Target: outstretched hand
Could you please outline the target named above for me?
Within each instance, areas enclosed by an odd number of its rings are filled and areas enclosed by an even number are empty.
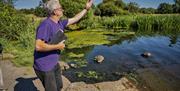
[[[88,11],[90,9],[93,3],[93,0],[88,0],[86,4],[86,7],[85,7]]]

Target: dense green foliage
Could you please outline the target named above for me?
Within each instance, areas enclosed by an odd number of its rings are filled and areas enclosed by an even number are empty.
[[[120,13],[117,6],[116,7],[113,3],[109,2],[108,3],[102,4],[99,5],[99,8],[101,12],[101,14],[100,12],[101,16],[111,16],[118,15]]]
[[[158,31],[166,31],[168,30],[173,31],[175,30],[180,31],[180,24],[179,26],[180,20],[180,16],[178,15],[133,15],[131,16],[121,16],[107,17],[103,17],[98,21],[101,21],[99,25],[101,25],[101,27],[103,27],[111,29],[125,29],[129,30],[130,29],[144,31],[142,30],[146,31],[150,30],[151,32],[151,30]]]
[[[133,2],[128,3],[126,4],[121,0],[103,0],[103,2],[99,4],[96,8],[95,13],[96,15],[107,16],[121,15],[123,15],[121,14],[126,15],[130,13],[137,13],[152,14],[158,13],[159,14],[165,14],[180,13],[180,0],[174,0],[175,3],[173,4],[165,3],[161,3],[158,7],[157,9],[153,8],[139,8],[139,5],[137,3]]]
[[[19,11],[25,14],[34,14],[35,9],[33,8],[29,9],[20,9]]]
[[[1,11],[0,14],[1,18],[0,16],[0,36],[1,36],[7,39],[14,40],[18,39],[19,35],[20,32],[25,31],[27,30],[28,18],[24,18],[26,17],[22,14],[19,14],[11,5],[7,4],[0,3],[0,8],[1,6],[0,11]]]
[[[96,15],[105,16],[110,16],[119,15],[126,14],[128,13],[124,10],[122,9],[125,7],[125,3],[121,0],[103,0],[103,2],[97,6],[96,11],[95,9],[95,13]]]
[[[36,7],[34,11],[34,13],[36,16],[43,17],[47,17],[48,15],[46,10],[42,7]]]
[[[60,4],[61,4],[64,10],[64,15],[68,17],[72,17],[76,15],[75,14],[79,13],[85,6],[86,0],[60,0]]]
[[[145,16],[139,16],[136,18],[136,22],[137,26],[140,31],[157,31],[161,32],[172,31],[180,31],[180,16],[178,15],[153,15],[149,16],[151,15],[147,15]]]
[[[173,13],[173,9],[171,4],[165,3],[161,3],[158,8],[158,10],[157,8],[158,13],[164,14]]]
[[[16,59],[12,60],[15,64],[20,65],[24,65],[24,66],[28,65],[32,65],[33,61],[33,57],[34,41],[34,35],[35,27],[37,27],[38,22],[34,22],[31,20],[32,18],[16,11],[11,5],[4,3],[0,3],[0,10],[3,12],[0,12],[0,42],[4,47],[4,52],[6,52],[14,55]]]
[[[133,20],[133,16],[116,16],[112,17],[102,17],[100,21],[102,22],[100,22],[103,27],[110,29],[128,29],[129,28],[131,23]]]
[[[175,2],[175,4],[173,6],[174,13],[180,13],[180,0],[174,0]]]
[[[127,10],[132,13],[137,13],[139,9],[139,8],[138,4],[134,2],[130,2],[126,7]]]
[[[137,3],[133,2],[127,3],[127,4],[122,1],[124,0],[103,0],[103,2],[96,6],[95,11],[94,9],[94,14],[100,16],[106,16],[123,15],[127,15],[137,13],[150,14],[154,14],[156,13],[161,14],[165,14],[180,13],[180,0],[174,0],[174,4],[165,3],[161,3],[158,7],[157,9],[153,8],[139,8],[139,5]],[[67,17],[72,17],[79,12],[85,7],[86,0],[59,0],[64,9],[64,15]],[[39,6],[34,9],[21,9],[22,12],[28,14],[35,14],[37,16],[43,17],[47,16],[47,14],[45,10],[43,8],[43,3],[47,2],[49,0],[42,0],[41,2],[40,0]]]
[[[152,8],[140,8],[139,11],[140,13],[147,14],[153,14],[157,12],[156,9]]]

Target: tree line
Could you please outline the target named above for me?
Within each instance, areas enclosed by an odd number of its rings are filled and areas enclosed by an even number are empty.
[[[138,4],[135,2],[131,2],[127,4],[122,1],[124,0],[103,0],[103,2],[98,5],[97,6],[95,12],[96,15],[105,16],[121,15],[125,15],[135,13],[152,14],[169,14],[180,13],[180,0],[174,0],[174,4],[164,3],[159,4],[158,8],[157,9],[153,8],[140,8]]]
[[[158,8],[140,8],[138,4],[135,2],[131,2],[126,4],[123,0],[103,0],[102,3],[98,4],[98,5],[93,7],[94,14],[100,16],[106,16],[123,15],[127,15],[136,13],[149,14],[171,14],[180,13],[180,0],[174,0],[174,4],[164,3],[159,4]],[[64,12],[66,17],[71,17],[79,11],[84,8],[84,3],[85,5],[86,0],[60,0],[61,4],[65,10]],[[47,14],[43,8],[43,3],[44,3],[49,0],[42,0],[36,8],[26,9],[20,9],[21,12],[29,14],[35,14],[35,15],[43,17],[43,16],[47,16]]]

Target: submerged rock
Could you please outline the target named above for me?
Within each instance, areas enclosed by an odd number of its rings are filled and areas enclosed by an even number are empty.
[[[104,56],[100,55],[96,55],[98,56],[95,56],[94,60],[99,63],[102,63],[104,60]]]
[[[77,64],[73,63],[71,63],[68,65],[72,68],[77,68]]]
[[[146,58],[151,56],[153,55],[149,52],[143,52],[145,53],[141,54],[141,56],[146,57]]]

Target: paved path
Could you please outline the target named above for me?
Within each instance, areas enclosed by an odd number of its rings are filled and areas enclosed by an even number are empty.
[[[18,68],[13,65],[10,61],[1,61],[0,64],[0,66],[2,70],[3,76],[4,88],[7,88],[7,91],[38,91],[38,90],[42,91],[42,89],[43,89],[41,84],[40,81],[38,81],[38,79],[34,73],[33,74],[32,69],[30,70],[24,67],[22,67]],[[37,88],[34,84],[34,80],[35,81],[40,83],[36,84],[36,85],[40,87]]]

